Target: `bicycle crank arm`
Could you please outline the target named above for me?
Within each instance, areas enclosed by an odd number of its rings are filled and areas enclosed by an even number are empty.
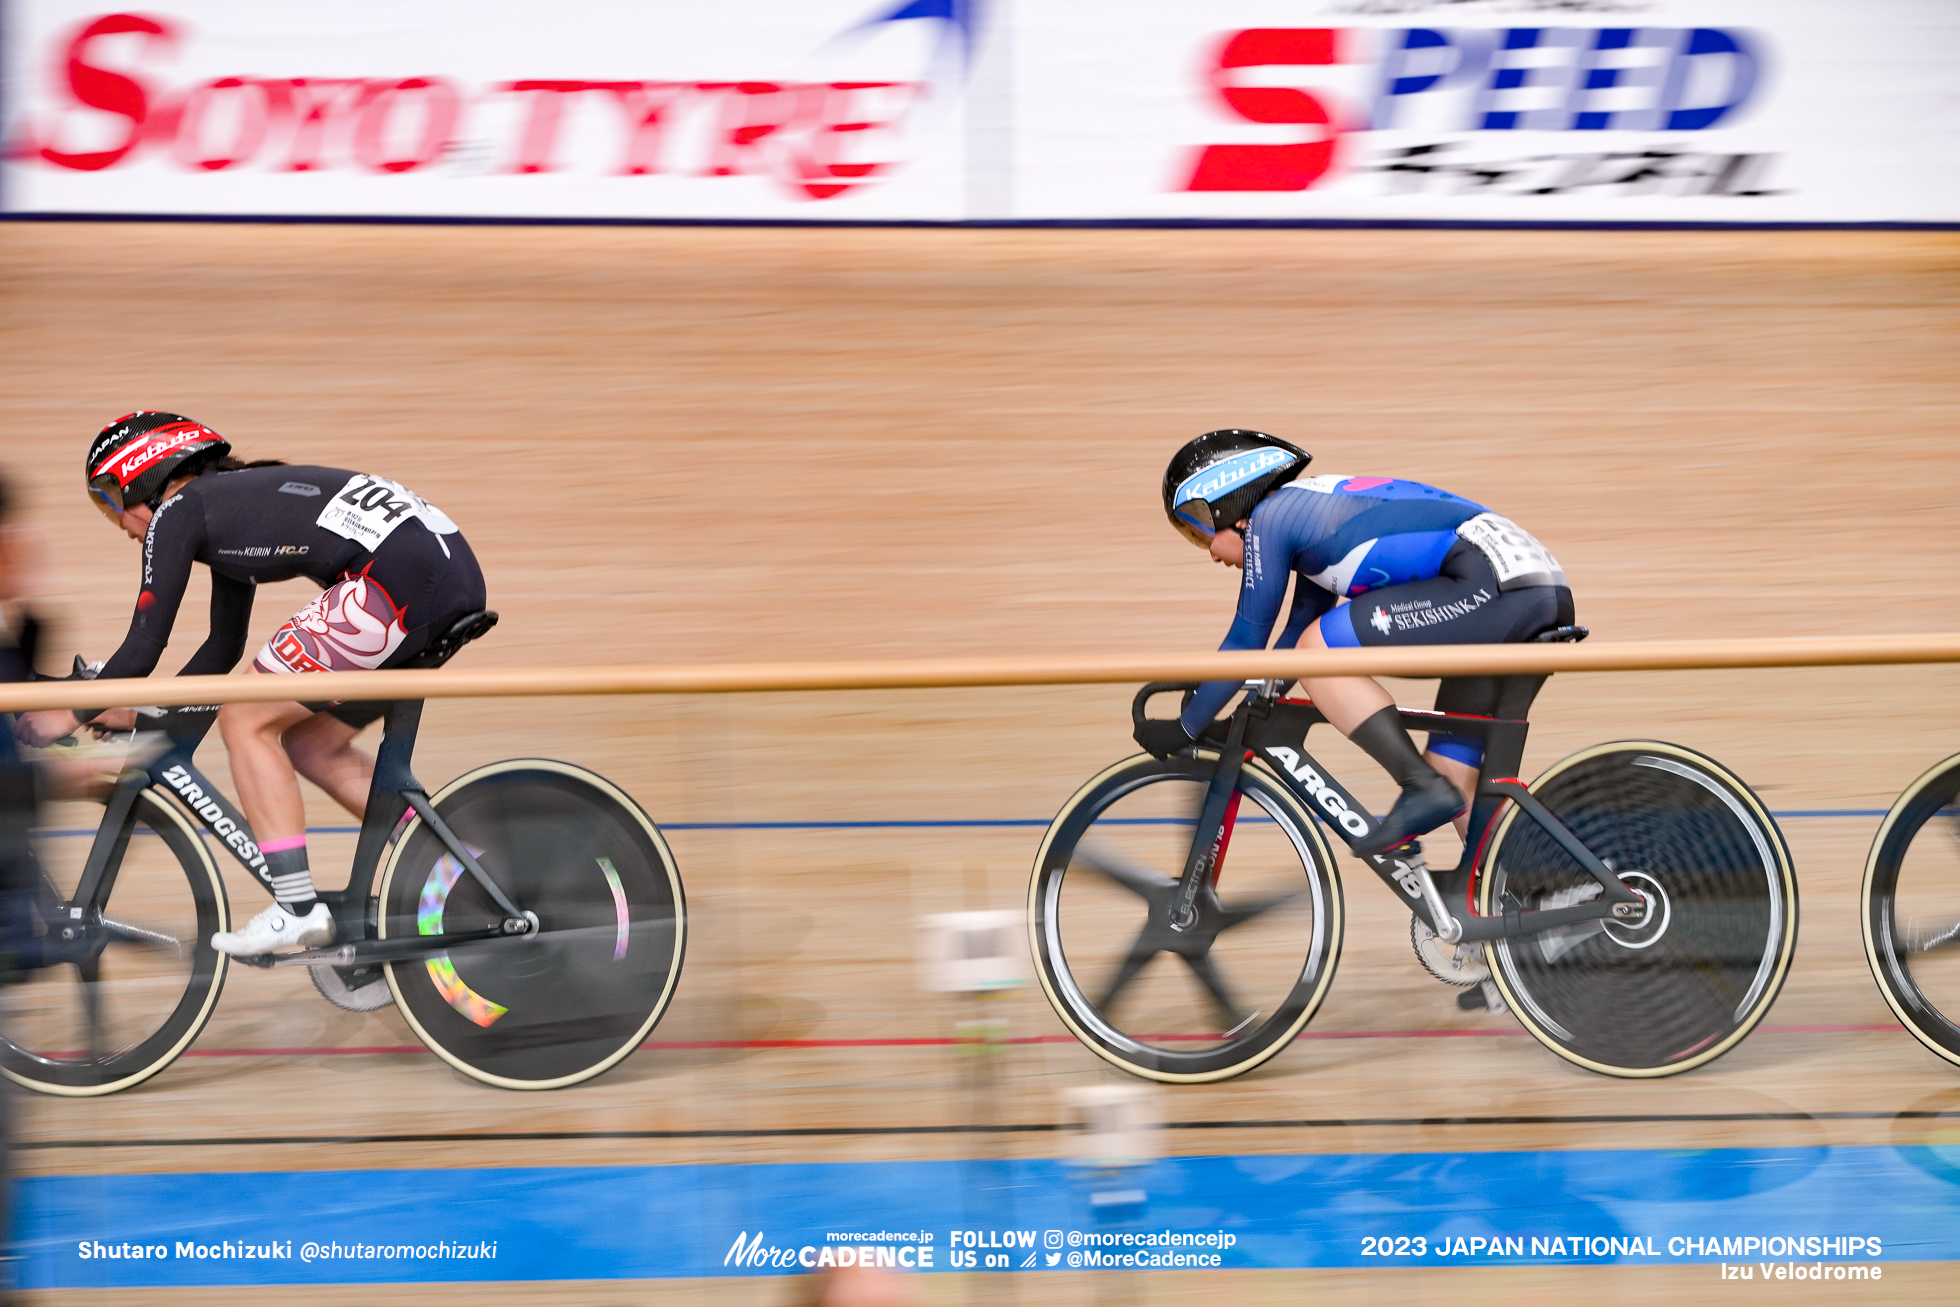
[[[288,954],[270,954],[236,958],[239,962],[262,968],[302,965],[324,965],[345,966],[420,960],[446,952],[453,947],[512,937],[499,927],[481,930],[391,939],[369,939]]]

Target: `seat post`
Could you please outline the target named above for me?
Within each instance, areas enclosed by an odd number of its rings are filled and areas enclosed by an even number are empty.
[[[1531,705],[1550,676],[1517,674],[1499,677],[1493,716],[1509,720],[1523,720],[1527,718]]]
[[[351,872],[344,900],[334,904],[337,920],[342,909],[363,913],[383,847],[399,819],[409,806],[402,792],[423,790],[410,765],[423,705],[421,700],[390,701]]]

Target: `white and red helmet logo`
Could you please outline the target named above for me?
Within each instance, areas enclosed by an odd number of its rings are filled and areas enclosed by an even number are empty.
[[[187,420],[161,426],[147,433],[137,442],[116,451],[91,471],[90,479],[105,475],[114,475],[125,490],[139,477],[163,458],[187,446],[221,440],[217,433],[199,423]]]

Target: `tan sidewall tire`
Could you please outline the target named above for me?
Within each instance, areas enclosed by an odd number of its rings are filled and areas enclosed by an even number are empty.
[[[1920,775],[1903,791],[1884,817],[1868,851],[1859,897],[1861,935],[1868,963],[1877,986],[1888,1005],[1905,1028],[1923,1046],[1950,1063],[1960,1066],[1960,1057],[1924,1032],[1908,1010],[1897,999],[1885,980],[1879,952],[1879,942],[1872,932],[1874,881],[1882,848],[1906,810],[1925,787],[1960,766],[1960,753],[1941,761]]]
[[[1247,761],[1246,770],[1256,771],[1269,793],[1304,834],[1326,879],[1327,959],[1314,993],[1289,1030],[1256,1056],[1211,1073],[1180,1073],[1138,1066],[1105,1047],[1078,1024],[1048,976],[1038,924],[1041,918],[1042,872],[1057,834],[1071,814],[1101,787],[1125,771],[1153,758],[1139,753],[1114,763],[1082,785],[1062,806],[1044,834],[1031,873],[1027,915],[1029,944],[1035,972],[1050,1006],[1078,1044],[1130,1075],[1167,1084],[1213,1083],[1239,1076],[1265,1063],[1290,1046],[1324,1002],[1337,969],[1344,933],[1344,905],[1339,873],[1324,835],[1310,813],[1265,764],[1256,758]],[[1204,761],[1216,761],[1218,751],[1200,749],[1196,755]]]
[[[672,892],[676,913],[673,955],[659,999],[633,1038],[601,1062],[570,1075],[539,1081],[521,1081],[489,1074],[452,1055],[417,1020],[402,996],[396,973],[397,966],[416,964],[385,963],[384,973],[399,1012],[417,1036],[431,1051],[465,1076],[501,1088],[527,1091],[556,1089],[583,1082],[605,1072],[635,1051],[663,1016],[674,995],[685,954],[687,915],[676,859],[657,826],[628,794],[597,774],[574,765],[548,759],[513,759],[485,765],[453,780],[430,798],[430,805],[439,811],[443,802],[468,785],[485,778],[517,770],[554,772],[586,783],[621,805],[641,825],[657,852]],[[387,938],[387,902],[399,861],[413,831],[423,823],[414,816],[393,844],[377,889],[377,936]]]
[[[80,1087],[52,1085],[22,1077],[12,1072],[0,1072],[15,1084],[39,1093],[66,1098],[99,1097],[129,1089],[158,1074],[177,1060],[207,1025],[220,996],[228,970],[229,956],[217,951],[213,982],[198,1014],[168,1052],[125,1078],[104,1085]],[[217,914],[216,931],[228,931],[230,923],[228,901],[222,875],[203,837],[203,829],[191,821],[176,804],[163,797],[163,792],[152,788],[141,793],[135,815],[155,828],[165,821],[174,825],[197,851],[197,871],[209,879]]]
[[[1661,741],[1615,741],[1587,748],[1558,761],[1529,784],[1535,796],[1553,779],[1577,764],[1603,755],[1630,751],[1668,756],[1684,760],[1717,776],[1761,824],[1778,865],[1776,869],[1786,906],[1776,964],[1750,1014],[1726,1037],[1678,1063],[1656,1068],[1622,1068],[1585,1058],[1560,1045],[1552,1035],[1538,1027],[1508,981],[1496,941],[1485,944],[1488,969],[1511,1012],[1533,1037],[1564,1060],[1598,1073],[1619,1078],[1655,1079],[1676,1075],[1704,1065],[1733,1048],[1756,1027],[1780,993],[1794,954],[1798,915],[1797,889],[1791,856],[1779,827],[1753,791],[1727,768],[1701,753]],[[1488,917],[1492,913],[1493,879],[1491,872],[1513,823],[1522,815],[1517,805],[1508,803],[1477,867],[1477,912]]]

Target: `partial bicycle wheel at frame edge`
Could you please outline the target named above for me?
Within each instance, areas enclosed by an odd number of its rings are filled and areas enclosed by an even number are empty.
[[[1219,755],[1202,749],[1195,758],[1137,755],[1113,765],[1086,783],[1063,806],[1042,840],[1030,886],[1029,930],[1037,974],[1052,1006],[1074,1036],[1102,1058],[1135,1075],[1172,1084],[1223,1080],[1256,1067],[1287,1047],[1326,997],[1338,961],[1344,922],[1340,882],[1325,838],[1302,804],[1257,760],[1245,764],[1234,796],[1226,850],[1192,921],[1180,931],[1168,919],[1168,902],[1186,863],[1202,799]]]
[[[537,929],[526,936],[461,946],[432,958],[385,965],[399,1010],[431,1050],[465,1075],[502,1088],[543,1090],[571,1085],[600,1074],[635,1051],[664,1013],[677,985],[684,952],[687,914],[676,864],[661,832],[629,796],[595,774],[560,761],[521,759],[491,764],[461,776],[432,797],[432,806],[520,911],[537,916]],[[501,921],[502,913],[479,884],[420,819],[414,819],[396,844],[379,881],[379,935],[386,939],[479,929]]]
[[[1528,1031],[1564,1059],[1591,1070],[1623,1078],[1671,1076],[1705,1064],[1737,1045],[1766,1014],[1786,978],[1796,942],[1798,905],[1791,855],[1773,818],[1747,785],[1709,757],[1678,746],[1648,740],[1595,745],[1555,764],[1530,785],[1531,791],[1648,906],[1640,919],[1597,921],[1486,945],[1491,972],[1506,1001]],[[1602,889],[1547,832],[1510,805],[1501,813],[1478,869],[1477,909],[1486,916],[1582,903]]]
[[[178,1059],[208,1022],[222,990],[228,959],[210,946],[211,936],[231,925],[222,877],[197,828],[159,791],[143,790],[131,811],[100,913],[65,906],[78,887],[92,841],[61,833],[71,823],[92,829],[101,819],[101,805],[76,802],[50,808],[48,830],[35,838],[35,854],[48,885],[42,901],[48,966],[26,972],[0,995],[0,1071],[17,1084],[48,1094],[73,1097],[108,1095],[140,1084]],[[72,823],[65,809],[88,814]]]
[[[1861,925],[1865,951],[1875,979],[1889,1006],[1919,1043],[1947,1061],[1960,1066],[1960,754],[1941,761],[1910,784],[1886,814],[1870,848],[1861,890]]]

